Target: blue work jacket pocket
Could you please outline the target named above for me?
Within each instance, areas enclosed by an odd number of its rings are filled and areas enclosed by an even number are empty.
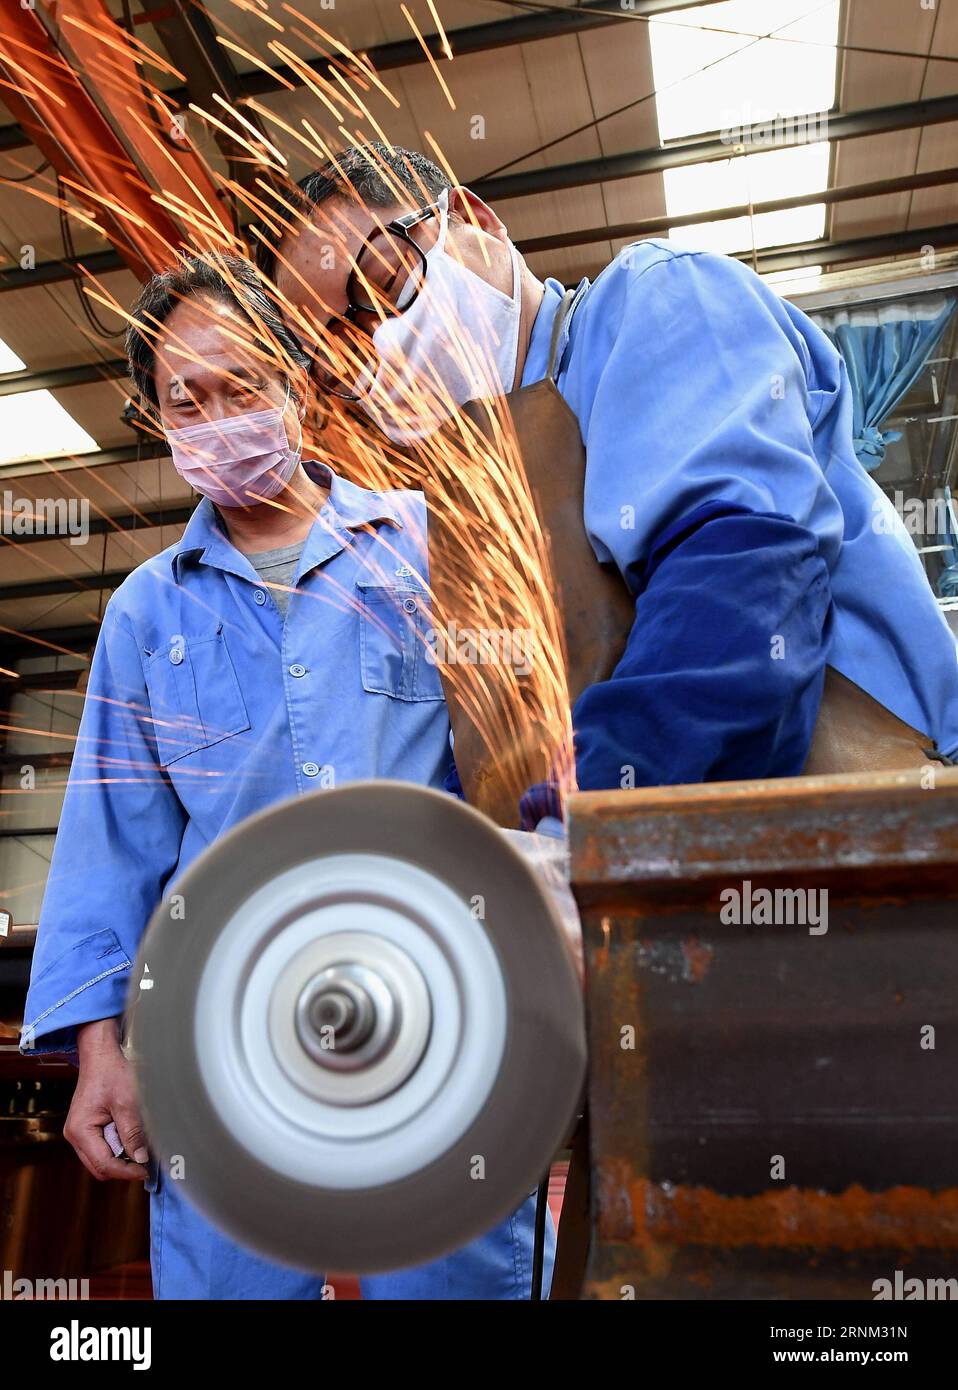
[[[212,634],[187,639],[176,635],[164,648],[146,654],[145,676],[160,764],[165,767],[190,754],[252,727],[221,623]]]
[[[362,685],[367,692],[382,694],[404,701],[441,701],[444,696],[437,666],[430,660],[432,627],[428,593],[411,586],[401,587],[369,581],[358,581],[360,596],[360,652]]]

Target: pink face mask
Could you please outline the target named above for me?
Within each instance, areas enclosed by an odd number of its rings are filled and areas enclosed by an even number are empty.
[[[194,490],[207,496],[218,506],[229,507],[248,506],[275,496],[288,484],[300,461],[302,450],[302,430],[299,444],[295,449],[290,446],[284,422],[285,403],[283,408],[275,408],[207,421],[166,432],[174,466]]]

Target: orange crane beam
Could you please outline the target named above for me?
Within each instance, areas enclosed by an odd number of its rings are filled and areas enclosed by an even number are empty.
[[[0,95],[62,180],[65,192],[76,198],[140,279],[171,264],[179,248],[239,247],[228,205],[190,141],[185,129],[153,81],[164,63],[116,23],[101,0],[35,0],[31,8],[15,3],[0,4]],[[167,73],[179,81],[183,76],[169,65]]]

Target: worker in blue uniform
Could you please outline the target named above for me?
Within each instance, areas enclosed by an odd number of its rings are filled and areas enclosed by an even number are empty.
[[[935,745],[943,762],[958,754],[958,663],[955,642],[929,588],[916,549],[891,504],[855,458],[850,391],[843,359],[822,331],[740,262],[651,239],[625,248],[597,277],[566,296],[559,281],[534,277],[493,209],[419,153],[372,145],[351,149],[300,182],[299,225],[264,240],[260,260],[297,323],[312,329],[314,372],[330,403],[352,401],[388,438],[403,444],[427,438],[456,407],[476,397],[511,393],[551,374],[561,397],[575,415],[585,450],[584,524],[597,561],[616,567],[636,603],[626,650],[609,678],[583,691],[573,709],[578,785],[584,789],[795,775],[806,762],[828,665]],[[523,809],[527,825],[557,809],[547,787],[535,789]]]
[[[209,1224],[185,1199],[175,1176],[150,1163],[129,1065],[120,1049],[119,1026],[138,943],[155,908],[201,851],[246,818],[285,798],[362,779],[385,777],[441,788],[449,768],[449,721],[436,667],[421,659],[418,626],[424,622],[425,510],[421,492],[366,490],[301,457],[306,361],[246,261],[196,259],[152,281],[142,293],[128,340],[133,381],[167,438],[177,470],[203,495],[180,540],[142,562],[110,597],[95,650],[40,919],[21,1045],[25,1051],[66,1053],[80,1068],[65,1132],[87,1169],[99,1180],[145,1181],[151,1192],[151,1256],[155,1296],[164,1299],[321,1299],[335,1294],[319,1276],[274,1264],[239,1246]],[[535,1195],[512,1216],[463,1250],[419,1268],[365,1278],[365,1299],[517,1299],[530,1297]],[[543,1278],[548,1289],[556,1237],[549,1218]],[[105,1133],[113,1124],[129,1161],[114,1156]]]

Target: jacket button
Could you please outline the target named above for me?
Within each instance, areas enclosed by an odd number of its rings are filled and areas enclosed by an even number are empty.
[[[415,600],[410,598],[408,598],[403,601],[403,608],[405,612],[411,614],[416,612],[418,606]]]
[[[262,606],[266,601],[266,594],[264,590],[260,589],[256,589],[253,594],[254,602],[258,605]]]
[[[294,677],[303,677],[306,673],[306,667],[296,662],[289,667],[289,674]]]
[[[318,775],[319,771],[318,765],[313,762],[307,762],[302,765],[302,771],[306,776],[311,777]]]
[[[183,661],[183,652],[178,648],[172,648],[169,654],[169,659],[172,664],[177,665]]]

